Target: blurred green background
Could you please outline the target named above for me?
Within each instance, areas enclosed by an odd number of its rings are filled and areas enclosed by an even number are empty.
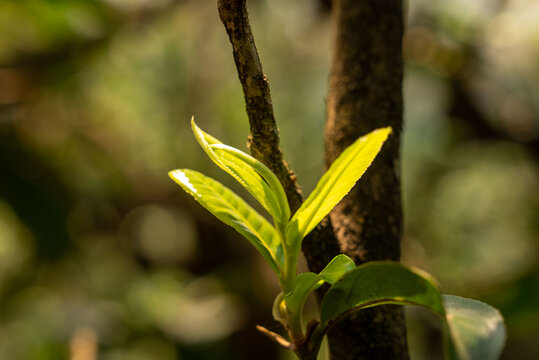
[[[228,39],[219,20],[214,1],[175,0],[1,0],[0,5],[0,359],[144,360],[195,359],[290,359],[254,329],[254,323],[279,331],[269,309],[278,288],[271,272],[245,240],[215,220],[168,179],[166,171],[180,167],[195,168],[246,194],[207,159],[190,133],[189,120],[193,113],[202,128],[234,147],[244,148],[249,129]],[[539,359],[539,81],[539,2],[531,0],[426,1],[414,0],[408,4],[405,44],[405,126],[402,164],[406,222],[403,261],[431,272],[442,284],[446,292],[481,299],[501,309],[508,326],[508,340],[503,359]],[[282,147],[306,194],[310,192],[323,171],[323,131],[330,51],[330,20],[323,1],[249,0],[252,25],[266,73],[270,79],[275,110],[282,137]],[[407,308],[412,359],[440,359],[439,321],[425,310]]]

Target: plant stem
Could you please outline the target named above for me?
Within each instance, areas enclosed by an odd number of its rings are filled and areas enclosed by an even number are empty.
[[[298,253],[297,249],[291,248],[287,242],[283,230],[280,234],[283,241],[283,247],[285,254],[284,282],[282,290],[285,295],[293,291],[295,286],[295,282],[297,270],[297,265]],[[298,314],[290,312],[287,306],[287,321],[289,334],[292,342],[296,343],[303,340],[304,336],[302,326],[302,313]],[[285,301],[286,303],[286,296]]]
[[[297,267],[297,256],[294,256],[294,254],[290,254],[290,249],[285,246],[285,257],[284,280],[284,285],[283,292],[286,294],[293,291],[295,282]]]
[[[289,333],[291,341],[295,344],[296,344],[304,340],[304,336],[303,332],[301,314],[291,313],[288,314],[288,319]]]
[[[320,349],[323,338],[327,331],[327,326],[323,326],[315,320],[312,320],[307,326],[306,333],[304,339],[300,342],[293,345],[295,346],[294,350],[296,354],[300,360],[316,360]]]

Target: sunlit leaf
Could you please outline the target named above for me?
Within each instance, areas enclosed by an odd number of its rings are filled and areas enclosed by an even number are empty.
[[[449,335],[448,342],[449,358],[453,360],[473,360],[477,359],[486,360],[494,360],[498,359],[501,353],[505,342],[506,332],[502,316],[498,310],[486,304],[479,301],[450,295],[443,295],[443,300],[446,313],[446,317]]]
[[[252,244],[268,262],[275,272],[279,275],[281,270],[278,270],[284,266],[284,258],[281,240],[275,228],[265,219],[253,209],[242,199],[230,190],[218,182],[194,170],[182,169],[170,171],[169,176],[202,205],[220,220],[232,227],[249,240]]]
[[[274,174],[263,164],[251,156],[239,150],[223,144],[217,139],[201,130],[196,124],[193,117],[191,123],[193,132],[196,138],[208,156],[222,169],[232,176],[276,219],[282,224],[286,224],[290,216],[290,212],[284,191]]]
[[[300,241],[319,223],[350,190],[370,165],[380,150],[382,145],[392,131],[390,127],[380,129],[376,130],[358,139],[341,154],[334,162],[318,183],[314,190],[293,217],[287,227],[286,232],[287,241],[294,244]]]
[[[235,148],[222,144],[214,144],[210,146],[214,151],[216,155],[223,159],[223,161],[233,167],[243,170],[249,167],[259,174],[263,178],[262,182],[266,182],[272,192],[272,193],[264,195],[273,202],[277,202],[277,206],[280,218],[272,214],[281,224],[286,225],[290,218],[290,210],[285,192],[281,184],[275,174],[265,165],[253,157]]]
[[[444,314],[442,299],[437,286],[426,274],[422,274],[415,270],[410,269],[398,263],[392,262],[371,262],[360,266],[348,272],[329,289],[321,304],[321,320],[323,326],[330,325],[348,313],[360,309],[383,304],[417,305],[423,306],[440,315]]]

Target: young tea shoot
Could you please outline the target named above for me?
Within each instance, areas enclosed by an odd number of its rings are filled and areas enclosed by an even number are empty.
[[[392,131],[390,127],[378,129],[358,139],[337,158],[299,209],[292,215],[283,189],[277,177],[262,163],[246,153],[226,145],[200,129],[192,118],[192,130],[199,144],[214,163],[237,180],[261,205],[273,219],[272,224],[235,193],[217,181],[193,170],[181,169],[170,171],[169,176],[204,207],[221,221],[233,228],[247,239],[266,261],[277,276],[281,289],[274,302],[273,315],[284,327],[288,335],[288,340],[259,326],[260,330],[286,348],[295,352],[299,359],[315,360],[324,337],[333,325],[350,313],[369,307],[390,304],[423,306],[443,319],[446,358],[462,360],[496,360],[501,353],[506,337],[503,319],[499,311],[480,301],[442,294],[435,280],[425,272],[390,261],[371,262],[358,266],[346,254],[337,255],[320,273],[306,272],[297,274],[297,264],[302,241],[352,188],[370,166]],[[310,321],[307,328],[303,320],[303,308],[308,295],[325,283],[331,285],[320,305],[320,321]]]

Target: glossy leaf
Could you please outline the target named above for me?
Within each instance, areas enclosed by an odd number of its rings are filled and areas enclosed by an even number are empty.
[[[274,227],[243,200],[233,192],[218,182],[194,170],[182,169],[169,172],[169,176],[202,205],[220,220],[232,227],[241,234],[248,239],[251,243],[268,262],[275,272],[280,276],[280,270],[284,265],[284,258],[282,246],[280,238]]]
[[[330,325],[338,320],[348,313],[360,309],[383,304],[417,305],[425,307],[440,315],[444,314],[442,299],[437,286],[429,276],[408,268],[396,262],[371,262],[360,266],[348,272],[328,290],[321,304],[321,318],[322,326]]]
[[[333,208],[351,189],[370,165],[380,150],[382,145],[391,132],[391,127],[378,129],[358,139],[341,154],[333,163],[318,183],[314,190],[293,217],[287,227],[286,232],[287,241],[295,245],[303,239]]]
[[[364,308],[386,304],[415,305],[426,307],[446,320],[447,330],[446,341],[449,359],[454,360],[496,360],[500,355],[505,341],[506,335],[503,319],[499,311],[484,303],[470,299],[447,295],[441,295],[437,286],[428,274],[413,270],[394,262],[370,262],[348,272],[329,289],[321,304],[321,322],[319,332],[325,333],[329,327],[349,313]]]
[[[268,177],[271,176],[276,179],[275,175],[262,163],[250,156],[236,149],[227,146],[223,144],[217,139],[201,130],[192,117],[191,124],[193,132],[197,140],[206,153],[215,164],[235,178],[275,219],[284,224],[289,220],[290,212],[286,200],[286,196],[284,196],[286,207],[281,202],[278,196],[285,193],[277,179],[278,188],[275,188],[275,180],[272,185],[266,180],[264,180],[264,176]],[[270,186],[273,185],[274,189]]]
[[[290,311],[297,313],[301,313],[305,302],[309,294],[325,283],[333,284],[347,272],[355,268],[354,261],[344,254],[340,254],[333,258],[331,262],[318,274],[310,272],[299,274],[296,278],[293,291],[286,295],[285,298],[286,304]]]
[[[479,301],[450,295],[444,295],[443,300],[445,308],[449,337],[446,341],[449,341],[448,346],[449,358],[453,360],[473,360],[477,359],[486,360],[494,360],[498,359],[502,351],[506,337],[506,333],[503,318],[499,311],[492,307]]]
[[[239,170],[243,170],[249,167],[254,170],[263,178],[262,182],[266,182],[272,192],[271,194],[266,194],[269,200],[277,202],[277,205],[280,218],[276,217],[281,223],[285,225],[288,223],[290,216],[290,210],[285,192],[281,184],[275,174],[265,165],[253,157],[239,150],[224,144],[214,144],[210,146],[217,156],[221,158],[226,164],[235,165]]]

